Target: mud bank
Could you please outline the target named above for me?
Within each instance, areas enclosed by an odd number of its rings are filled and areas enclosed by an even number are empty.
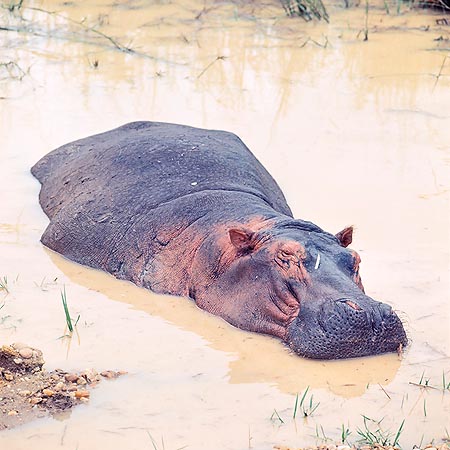
[[[55,416],[80,404],[88,402],[90,397],[90,389],[94,388],[104,378],[112,379],[124,374],[124,372],[104,371],[99,374],[94,370],[88,370],[81,372],[69,372],[59,369],[47,372],[43,367],[45,362],[41,351],[23,344],[16,343],[11,345],[3,345],[0,349],[0,430],[14,427],[28,422],[32,420],[50,415]]]

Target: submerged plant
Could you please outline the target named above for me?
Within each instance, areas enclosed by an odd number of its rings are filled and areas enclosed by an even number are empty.
[[[22,69],[15,61],[7,61],[5,62],[0,62],[0,80],[4,80],[9,79],[21,81],[28,73]]]
[[[8,284],[7,276],[4,276],[0,278],[0,290],[4,290],[7,293],[9,293]]]
[[[331,441],[333,440],[331,439],[325,434],[324,429],[322,425],[320,425],[320,428],[316,423],[316,430],[315,428],[316,433],[316,437],[324,442]]]
[[[323,3],[322,0],[281,0],[281,3],[287,15],[291,17],[295,16],[299,16],[308,21],[312,20],[314,17],[320,20],[323,19],[327,22],[329,21],[329,16]]]
[[[10,0],[11,1],[1,4],[2,8],[9,10],[11,12],[18,10],[22,7],[23,3],[24,0],[20,0],[17,2],[12,1]]]
[[[442,376],[442,380],[443,390],[450,390],[450,382],[446,380],[445,370],[444,372],[443,370]]]
[[[284,421],[279,414],[275,408],[270,418],[271,421],[278,420],[279,422],[283,424],[285,423]]]

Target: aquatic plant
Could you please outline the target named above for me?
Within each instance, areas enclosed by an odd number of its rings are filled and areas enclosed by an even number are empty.
[[[1,4],[1,7],[10,11],[11,12],[18,10],[22,7],[23,3],[24,0],[20,0],[17,2],[10,0],[9,2],[5,2]]]
[[[284,421],[279,414],[275,408],[270,418],[271,421],[278,420],[279,422],[283,424],[285,423]]]
[[[364,444],[373,445],[391,446],[395,447],[398,443],[401,434],[403,430],[405,418],[401,423],[395,435],[389,430],[382,430],[381,425],[382,419],[378,421],[363,415],[364,423],[364,429],[357,428],[357,433],[360,437],[359,442]],[[373,424],[370,427],[369,424]]]
[[[4,276],[0,278],[0,290],[4,290],[7,293],[9,293],[8,284],[7,276]]]
[[[348,439],[351,433],[349,426],[348,424],[346,428],[342,422],[341,429],[341,441],[343,445]]]
[[[314,17],[320,20],[323,19],[327,22],[329,21],[329,16],[323,3],[322,0],[281,0],[281,3],[287,15],[291,17],[296,16],[301,17],[307,21],[311,21]]]
[[[72,323],[72,319],[70,316],[69,310],[68,308],[66,291],[64,285],[63,291],[61,291],[61,297],[67,326],[70,332],[71,333],[72,333],[74,328],[77,324],[79,320],[80,316],[79,314],[74,324]]]
[[[312,393],[309,399],[309,402],[305,402],[306,397],[309,390],[309,386],[308,386],[302,396],[300,403],[298,402],[299,396],[297,393],[296,398],[296,399],[294,407],[293,416],[294,420],[296,417],[298,408],[301,408],[304,417],[307,417],[312,415],[318,407],[320,404],[320,402],[314,403],[313,399],[313,395]]]

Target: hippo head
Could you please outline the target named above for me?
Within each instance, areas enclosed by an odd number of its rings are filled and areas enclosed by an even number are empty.
[[[335,236],[325,232],[312,223],[296,220],[284,220],[267,228],[253,229],[243,226],[228,229],[226,238],[222,241],[219,262],[215,267],[214,279],[197,299],[199,306],[221,317],[240,328],[272,335],[279,337],[295,352],[302,356],[317,359],[332,359],[358,357],[396,351],[408,343],[402,322],[388,305],[374,300],[365,294],[359,273],[360,256],[354,251],[347,249],[352,240],[352,227],[347,228]]]

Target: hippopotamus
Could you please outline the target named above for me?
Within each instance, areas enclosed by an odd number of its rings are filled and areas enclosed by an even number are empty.
[[[357,357],[396,351],[407,345],[407,337],[401,321],[391,307],[365,295],[359,272],[360,255],[347,248],[352,241],[353,227],[348,227],[333,235],[307,220],[295,219],[277,183],[241,140],[233,133],[158,122],[134,122],[109,131],[69,143],[49,153],[34,165],[31,172],[41,183],[40,204],[51,221],[40,239],[45,246],[78,263],[102,270],[157,293],[189,297],[201,308],[244,330],[275,336],[300,356],[317,359],[333,359]]]

